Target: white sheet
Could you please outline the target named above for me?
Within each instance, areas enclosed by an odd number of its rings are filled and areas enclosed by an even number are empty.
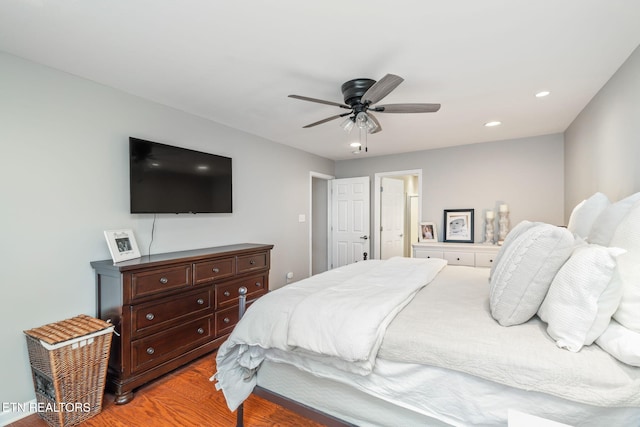
[[[640,369],[623,364],[595,345],[584,347],[578,354],[559,348],[546,332],[546,325],[536,317],[523,325],[502,327],[491,317],[488,302],[488,272],[470,267],[452,266],[444,269],[432,283],[421,291],[390,325],[377,357],[388,360],[437,366],[467,373],[512,387],[546,393],[575,401],[597,406],[640,407]]]
[[[423,287],[446,265],[446,261],[437,259],[414,259],[397,257],[386,261],[372,260],[345,266],[280,289],[261,298],[250,307],[229,338],[218,350],[217,359],[216,387],[223,390],[229,408],[234,411],[250,393],[255,383],[254,373],[265,356],[265,351],[290,351],[315,361],[347,371],[363,375],[370,373],[387,326],[395,316],[413,297],[418,290]],[[320,340],[309,331],[320,331]]]

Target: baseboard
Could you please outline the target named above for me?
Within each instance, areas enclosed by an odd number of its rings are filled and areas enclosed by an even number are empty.
[[[0,426],[6,426],[28,416],[36,413],[35,410],[37,407],[37,403],[36,399],[32,399],[34,400],[23,403],[14,403],[12,404],[2,403],[2,412],[0,412]]]

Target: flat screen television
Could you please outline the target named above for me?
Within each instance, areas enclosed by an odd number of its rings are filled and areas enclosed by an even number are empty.
[[[158,143],[130,137],[129,151],[130,155],[130,213],[232,213],[232,162],[231,158]]]

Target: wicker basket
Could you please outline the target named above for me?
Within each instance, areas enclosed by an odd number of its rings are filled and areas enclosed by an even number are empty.
[[[25,331],[37,402],[37,412],[49,425],[63,427],[76,425],[101,412],[113,326],[109,323],[86,315],[80,315],[73,318]]]

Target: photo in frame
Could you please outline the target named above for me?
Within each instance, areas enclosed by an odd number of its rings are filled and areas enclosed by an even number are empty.
[[[453,209],[449,210],[444,210],[444,242],[470,243],[474,243],[474,209]]]
[[[118,230],[105,230],[104,233],[112,259],[113,259],[114,264],[120,262],[141,257],[132,229],[120,229]]]
[[[438,242],[436,226],[434,222],[419,222],[419,242]]]

